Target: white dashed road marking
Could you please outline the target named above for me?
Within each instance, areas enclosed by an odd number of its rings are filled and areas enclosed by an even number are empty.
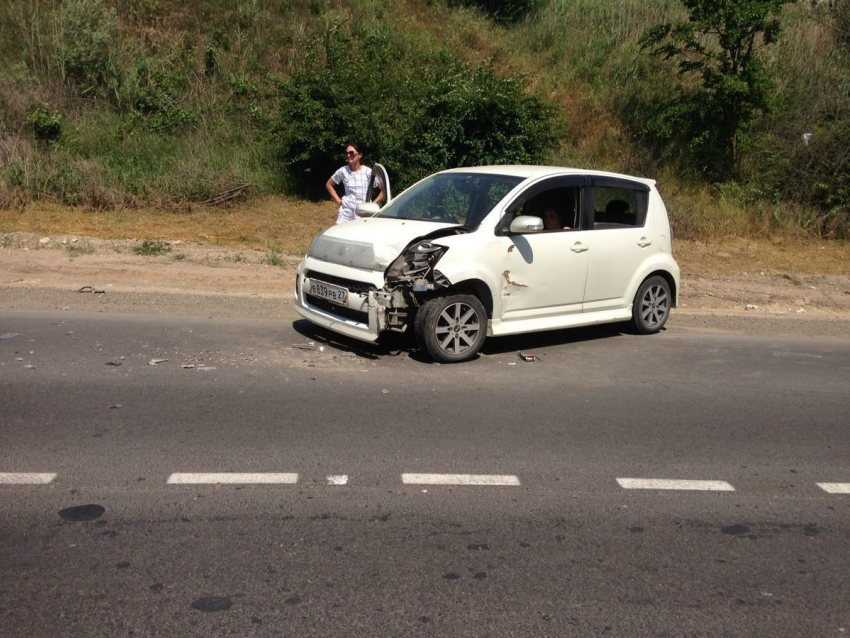
[[[404,484],[418,485],[466,485],[489,486],[519,486],[520,484],[518,477],[511,475],[480,475],[458,474],[420,474],[406,473],[402,475],[402,480]]]
[[[172,473],[166,483],[189,485],[243,484],[298,484],[299,473],[250,473],[225,472],[221,473]],[[521,486],[519,478],[514,475],[434,474],[402,473],[402,483],[409,485],[507,486]],[[648,479],[630,478],[616,478],[617,483],[625,489],[710,491],[737,491],[729,482],[714,480]],[[52,483],[57,478],[57,473],[38,473],[0,472],[0,485],[44,485]],[[850,494],[850,483],[815,483],[819,488],[830,494]],[[349,475],[326,475],[326,481],[328,486],[343,486],[348,484]]]
[[[615,480],[625,489],[681,490],[714,491],[735,491],[733,486],[727,482],[723,481],[697,480],[683,480],[649,479],[619,478]]]
[[[298,473],[174,473],[168,479],[167,484],[295,484],[298,480]]]
[[[57,473],[0,473],[0,484],[50,484],[56,477]]]
[[[850,483],[816,483],[819,487],[828,493],[833,494],[850,494]]]

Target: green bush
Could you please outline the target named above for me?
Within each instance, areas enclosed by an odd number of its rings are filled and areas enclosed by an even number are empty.
[[[661,144],[685,149],[685,158],[711,180],[728,178],[738,167],[742,152],[750,142],[750,133],[755,115],[769,111],[774,81],[762,55],[763,46],[777,43],[781,29],[780,14],[783,6],[792,0],[682,0],[689,12],[687,20],[663,23],[646,31],[639,43],[655,57],[673,63],[680,80],[680,88],[656,105],[653,116],[648,118],[644,130]]]
[[[275,125],[282,160],[290,172],[294,185],[304,193],[321,195],[327,178],[344,162],[343,145],[352,138],[366,143],[368,159],[387,165],[397,191],[434,171],[457,166],[504,163],[533,163],[541,160],[554,143],[554,111],[537,97],[528,93],[523,79],[499,76],[489,64],[472,68],[450,53],[429,54],[417,51],[390,37],[389,30],[379,26],[351,32],[333,24],[312,44],[306,65],[281,86],[280,110]],[[348,58],[352,49],[364,52],[358,64],[350,64]]]
[[[125,75],[121,92],[120,105],[122,109],[144,116],[151,130],[170,130],[189,127],[195,124],[197,117],[191,110],[178,105],[187,87],[187,82],[184,70],[180,68],[179,60],[161,60],[147,56],[140,56]]]
[[[750,168],[751,178],[754,183],[761,185],[763,192],[777,200],[786,200],[801,203],[808,212],[796,222],[805,229],[820,237],[850,238],[850,116],[814,128],[805,142],[799,132],[781,137],[763,138],[757,150],[759,159]]]
[[[61,41],[58,49],[60,60],[65,76],[76,84],[85,93],[104,89],[113,82],[117,74],[112,50],[117,34],[117,18],[115,9],[108,9],[103,0],[65,0],[60,15]]]
[[[62,115],[57,112],[51,113],[41,107],[28,115],[27,122],[32,125],[34,134],[37,139],[47,142],[55,142],[61,137],[62,129]]]
[[[538,9],[541,4],[541,0],[449,0],[449,6],[474,6],[479,8],[486,14],[498,22],[504,24],[510,24],[520,22]]]

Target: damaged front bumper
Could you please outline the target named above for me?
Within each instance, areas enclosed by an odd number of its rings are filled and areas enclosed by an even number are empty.
[[[373,342],[385,331],[405,332],[412,327],[413,314],[418,304],[417,296],[435,289],[434,283],[420,279],[413,280],[403,279],[386,283],[383,271],[366,271],[307,257],[298,268],[295,295],[297,312],[311,322],[336,332],[362,341]],[[314,282],[346,289],[348,294],[344,305],[337,304],[309,293]]]

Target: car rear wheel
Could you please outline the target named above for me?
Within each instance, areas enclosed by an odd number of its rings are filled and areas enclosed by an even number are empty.
[[[436,361],[446,363],[465,361],[475,356],[481,348],[486,337],[487,315],[482,303],[473,295],[461,294],[429,299],[418,309],[414,324],[414,331],[419,347],[425,350]]]
[[[633,303],[633,322],[638,333],[645,334],[652,334],[660,331],[668,319],[671,306],[672,297],[670,287],[666,279],[660,276],[653,276],[644,281],[638,290]]]

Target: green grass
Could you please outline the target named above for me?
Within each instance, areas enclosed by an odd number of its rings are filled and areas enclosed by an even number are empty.
[[[158,240],[144,240],[141,244],[134,247],[133,252],[138,255],[147,256],[160,256],[172,251],[171,246],[166,242]]]
[[[284,267],[288,264],[286,260],[282,254],[275,250],[269,250],[262,259],[260,263],[277,267]]]

